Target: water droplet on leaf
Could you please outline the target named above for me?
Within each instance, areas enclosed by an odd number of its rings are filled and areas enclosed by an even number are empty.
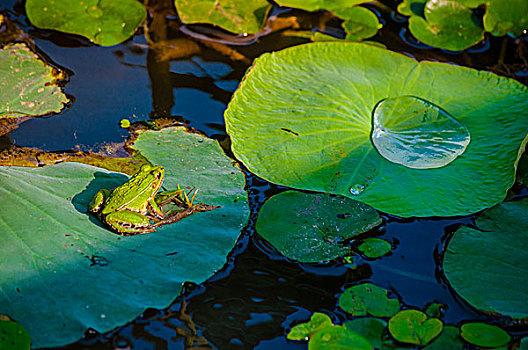
[[[374,146],[383,157],[392,162],[416,169],[425,169],[442,167],[453,161],[464,152],[470,141],[470,134],[465,126],[441,108],[430,102],[414,96],[402,96],[384,99],[377,104],[373,112],[373,118],[372,141]]]
[[[358,184],[356,184],[350,188],[350,192],[351,194],[356,196],[360,194],[364,191],[365,187],[365,186]]]

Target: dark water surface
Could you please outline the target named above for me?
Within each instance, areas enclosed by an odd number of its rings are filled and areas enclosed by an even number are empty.
[[[133,322],[104,335],[88,332],[84,339],[66,348],[89,348],[184,349],[194,345],[196,349],[307,349],[306,343],[287,341],[285,335],[292,326],[308,319],[314,311],[327,313],[337,323],[349,317],[337,307],[337,297],[348,287],[360,281],[368,281],[386,288],[400,296],[405,305],[423,309],[433,301],[448,305],[444,319],[446,323],[456,324],[463,320],[495,320],[476,312],[454,295],[442,277],[439,262],[446,239],[463,224],[472,224],[473,217],[442,219],[399,219],[385,215],[386,222],[378,231],[396,247],[390,255],[374,261],[359,260],[355,267],[340,261],[323,264],[300,264],[283,258],[255,232],[254,225],[260,207],[269,196],[281,190],[248,173],[248,190],[252,212],[250,220],[223,270],[201,285],[186,284],[182,295],[166,310],[148,310]],[[118,125],[124,117],[132,122],[172,116],[213,137],[225,136],[223,112],[250,62],[233,60],[202,44],[199,52],[161,64],[141,33],[125,43],[109,48],[97,47],[80,37],[36,29],[29,24],[23,12],[23,2],[11,0],[0,0],[0,10],[19,25],[54,63],[72,73],[64,91],[75,98],[75,102],[62,114],[48,118],[36,118],[25,122],[3,138],[1,144],[33,147],[50,151],[75,149],[97,151],[116,143],[122,143],[129,134]],[[520,43],[511,38],[494,38],[460,55],[426,47],[409,39],[404,18],[388,13],[379,13],[386,26],[373,39],[384,43],[390,49],[408,54],[419,59],[425,58],[491,70],[501,59],[517,68],[515,49]],[[231,47],[243,53],[251,60],[263,52],[280,49],[303,41],[272,34],[251,45]],[[528,77],[522,67],[515,70],[513,77],[526,84]],[[519,197],[528,197],[526,188],[519,188]],[[312,15],[305,15],[304,21],[313,21]],[[193,337],[193,326],[200,338]]]

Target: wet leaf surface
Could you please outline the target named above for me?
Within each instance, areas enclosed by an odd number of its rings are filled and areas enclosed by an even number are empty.
[[[293,191],[287,191],[276,195],[266,201],[260,211],[256,226],[257,232],[277,249],[282,254],[291,259],[303,262],[314,262],[327,261],[347,254],[351,249],[342,242],[379,225],[382,221],[378,214],[372,207],[345,197],[318,193],[312,194]]]
[[[461,337],[468,342],[472,344],[476,345],[480,347],[492,348],[504,346],[508,344],[511,339],[508,333],[499,327],[492,325],[481,323],[475,322],[477,323],[467,323],[461,326]]]
[[[423,345],[427,344],[441,333],[443,326],[443,322],[436,318],[432,318],[428,319],[427,315],[420,311],[416,310],[404,310],[401,311],[390,319],[388,325],[391,335],[397,340],[404,343]]]
[[[396,299],[387,297],[387,290],[369,283],[365,283],[348,288],[339,298],[339,306],[347,312],[355,316],[364,316],[368,314],[377,317],[389,317],[395,315],[400,309],[400,302]]]

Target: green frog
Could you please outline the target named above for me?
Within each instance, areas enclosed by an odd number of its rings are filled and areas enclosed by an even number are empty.
[[[192,202],[184,191],[178,185],[178,190],[159,192],[164,178],[165,172],[162,166],[143,165],[138,172],[131,177],[127,182],[111,191],[103,189],[97,192],[89,205],[89,211],[97,215],[99,219],[117,233],[125,235],[139,234],[156,231],[156,222],[161,222],[168,216],[160,207],[172,201],[185,208],[192,207]]]

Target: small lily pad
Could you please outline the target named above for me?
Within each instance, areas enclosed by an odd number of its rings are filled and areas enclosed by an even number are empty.
[[[387,290],[375,285],[369,283],[365,283],[346,289],[341,295],[339,299],[339,306],[347,312],[355,316],[365,316],[369,314],[376,317],[390,317],[396,314],[400,309],[400,303],[398,299],[391,299],[387,297]]]
[[[2,92],[0,98],[0,118],[5,117],[13,117],[40,116],[60,112],[69,101],[56,82],[64,78],[63,73],[52,67],[43,61],[23,43],[18,43],[5,46],[0,49],[0,86]]]
[[[260,210],[256,225],[257,232],[268,241],[282,254],[291,259],[303,262],[317,262],[331,260],[348,253],[350,248],[342,242],[381,224],[382,221],[378,214],[372,207],[345,197],[319,193],[305,193],[294,191],[287,191],[276,195],[266,201]]]
[[[294,340],[305,340],[312,337],[314,333],[325,327],[329,327],[334,326],[329,316],[326,315],[326,314],[315,312],[311,317],[310,321],[294,326],[287,335],[287,339]]]
[[[363,253],[366,257],[371,258],[377,258],[382,256],[386,254],[391,251],[392,247],[388,241],[378,238],[367,238],[358,246],[358,250]]]
[[[441,333],[443,326],[442,321],[436,318],[428,318],[426,314],[418,310],[402,310],[390,319],[388,325],[391,335],[398,341],[405,343],[420,345],[425,345],[435,338]]]
[[[503,330],[499,327],[492,325],[481,323],[476,322],[474,323],[467,323],[461,326],[461,337],[468,342],[477,346],[489,348],[505,346],[511,339],[510,335]]]
[[[343,326],[346,328],[359,334],[369,341],[374,347],[374,348],[379,349],[383,348],[383,344],[382,337],[386,330],[387,322],[381,319],[370,317],[363,317],[344,322]]]
[[[382,26],[377,17],[373,12],[366,8],[358,6],[354,6],[343,10],[334,11],[335,15],[345,20],[343,26],[346,32],[346,41],[359,41],[374,36]]]
[[[263,25],[268,12],[271,6],[266,0],[255,0],[251,1],[239,0],[224,1],[208,0],[175,0],[175,5],[182,22],[187,23],[210,23],[216,25],[234,33],[247,34],[253,34],[259,32]]]
[[[138,27],[146,19],[146,9],[138,0],[70,0],[66,1],[56,0],[26,0],[26,12],[30,21],[34,26],[45,29],[51,29],[67,33],[82,35],[99,45],[108,46],[119,44],[133,35]]]
[[[484,39],[484,29],[480,24],[478,19],[471,9],[454,0],[430,0],[425,4],[424,14],[425,18],[418,16],[412,16],[409,20],[409,29],[414,36],[420,41],[428,45],[453,51],[458,51],[463,50],[472,46]]]
[[[487,9],[483,19],[485,30],[496,36],[500,36],[508,34],[512,34],[516,36],[522,35],[524,30],[528,29],[528,1],[524,0],[510,0],[506,1],[502,0],[487,0]]]
[[[460,336],[460,332],[458,328],[453,326],[446,326],[442,328],[442,333],[430,344],[423,348],[425,350],[462,350],[466,347]]]
[[[506,202],[484,211],[476,221],[477,229],[467,227],[463,227],[456,231],[449,242],[444,256],[443,267],[445,275],[453,288],[460,296],[474,307],[485,312],[504,315],[517,319],[524,319],[528,317],[528,291],[526,287],[528,283],[528,221],[528,198],[512,202]]]
[[[301,9],[308,11],[325,10],[330,11],[339,10],[351,7],[360,4],[369,2],[372,0],[279,0],[275,2],[281,6],[285,6],[290,7]]]
[[[311,350],[373,350],[372,344],[362,336],[342,326],[333,326],[331,327],[327,327],[320,330],[313,335],[309,342],[308,349]]]
[[[0,319],[0,349],[21,350],[29,350],[31,343],[31,339],[28,333],[19,323],[9,320]]]

